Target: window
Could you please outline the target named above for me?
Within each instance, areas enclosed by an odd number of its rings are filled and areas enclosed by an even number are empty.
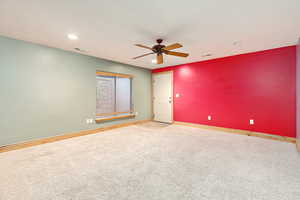
[[[133,113],[132,94],[132,75],[119,74],[107,72],[96,72],[96,113],[97,117],[96,121],[98,122],[115,119],[130,117],[134,117]]]

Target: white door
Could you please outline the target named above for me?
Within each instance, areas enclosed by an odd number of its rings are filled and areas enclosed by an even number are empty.
[[[153,103],[154,121],[156,121],[168,123],[172,123],[173,121],[173,73],[171,70],[170,72],[154,73],[153,76]]]

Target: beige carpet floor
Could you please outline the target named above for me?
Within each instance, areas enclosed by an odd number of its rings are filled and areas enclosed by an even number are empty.
[[[98,134],[85,136],[0,154],[0,200],[7,200],[300,200],[300,155],[293,144],[283,142],[226,133],[176,125],[164,125],[153,123],[148,123],[108,131]]]

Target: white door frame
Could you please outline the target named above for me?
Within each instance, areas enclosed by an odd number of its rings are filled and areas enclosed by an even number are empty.
[[[154,80],[154,76],[157,75],[164,73],[170,73],[171,75],[171,123],[174,123],[174,114],[173,116],[174,109],[174,105],[173,107],[174,103],[173,104],[174,100],[174,96],[173,91],[174,93],[173,89],[174,91],[173,83],[174,85],[173,80],[173,70],[169,70],[167,71],[160,72],[154,73],[152,73],[151,87],[152,87],[151,93],[152,93],[152,121],[154,121],[154,84],[153,86]]]

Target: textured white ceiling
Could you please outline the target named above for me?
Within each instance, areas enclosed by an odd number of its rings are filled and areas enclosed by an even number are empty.
[[[0,0],[0,35],[1,35],[72,51],[77,47],[86,50],[85,54],[151,69],[161,67],[215,58],[291,45],[295,44],[300,35],[300,0],[192,0],[66,0],[50,0],[46,1],[38,0]],[[179,42],[185,46],[178,50],[190,53],[189,58],[179,58],[171,56],[165,56],[165,65],[152,64],[153,55],[136,60],[130,59],[149,51],[132,45],[136,43],[152,46],[157,38],[165,38],[165,44]],[[70,41],[67,37],[67,33],[76,33],[79,37],[78,41]],[[202,57],[209,53],[213,55],[210,57]]]

